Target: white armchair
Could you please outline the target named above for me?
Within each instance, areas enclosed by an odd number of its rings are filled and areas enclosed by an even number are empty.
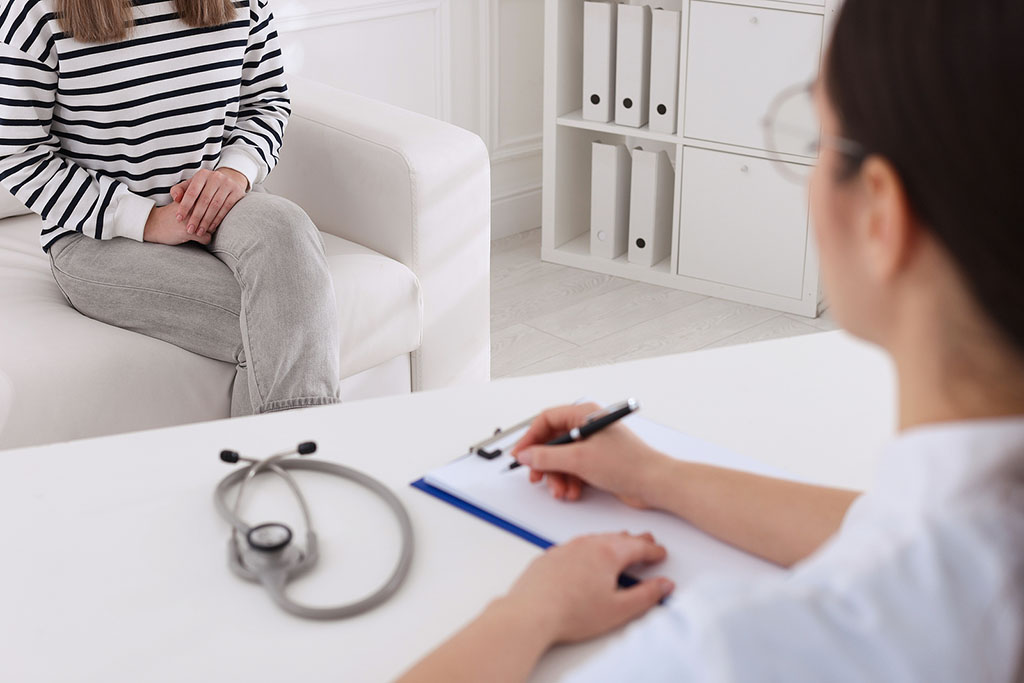
[[[265,187],[302,205],[323,233],[339,302],[343,401],[489,379],[489,164],[486,149],[477,136],[449,124],[313,82],[294,79],[290,85],[294,113],[289,124],[281,160]],[[186,352],[167,343],[85,318],[69,306],[50,276],[48,259],[38,247],[39,219],[33,215],[6,216],[0,206],[0,377],[6,376],[7,421],[0,420],[0,449],[228,417],[233,366]]]

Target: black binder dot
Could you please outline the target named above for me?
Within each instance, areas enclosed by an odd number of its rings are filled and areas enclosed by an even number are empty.
[[[629,109],[632,107],[633,103],[631,99],[630,98],[626,98],[623,100],[623,104],[624,108]]]
[[[645,240],[642,238],[637,238],[636,243],[637,247],[641,249],[645,248],[646,244]]]
[[[600,103],[601,99],[599,95],[595,94],[591,95],[590,100],[593,105],[597,105]]]
[[[659,115],[665,115],[667,112],[667,107],[663,104],[659,104],[657,107],[657,111]]]

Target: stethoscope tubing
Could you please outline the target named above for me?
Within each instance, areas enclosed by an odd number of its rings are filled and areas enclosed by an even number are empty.
[[[413,528],[410,516],[399,498],[386,485],[359,471],[339,464],[323,461],[274,456],[265,460],[253,463],[226,476],[215,489],[215,505],[222,517],[232,525],[232,542],[237,561],[242,562],[243,555],[238,536],[244,536],[251,529],[237,514],[245,484],[262,472],[273,472],[284,479],[299,501],[307,527],[309,562],[316,559],[316,538],[311,526],[311,517],[304,497],[288,470],[302,470],[329,474],[347,479],[370,490],[386,502],[399,524],[402,541],[401,554],[392,572],[379,588],[365,597],[347,604],[333,607],[313,607],[299,603],[288,597],[286,589],[291,576],[287,571],[267,572],[249,569],[263,585],[276,604],[287,612],[300,617],[315,619],[335,619],[352,617],[366,612],[384,603],[398,591],[409,572],[415,547]],[[239,485],[239,493],[233,506],[228,507],[227,494],[234,485]]]

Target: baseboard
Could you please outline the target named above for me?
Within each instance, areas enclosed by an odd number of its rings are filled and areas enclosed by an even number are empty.
[[[492,240],[498,239],[534,229],[541,225],[541,187],[531,187],[492,199],[491,236]]]

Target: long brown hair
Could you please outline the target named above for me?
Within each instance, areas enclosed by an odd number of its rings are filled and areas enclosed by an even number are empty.
[[[839,117],[843,135],[861,144],[870,153],[885,157],[898,171],[913,209],[959,265],[979,304],[1019,351],[1024,354],[1024,269],[1020,266],[1024,237],[1021,222],[1024,211],[1024,173],[1021,169],[1024,145],[1020,130],[1024,101],[1021,77],[1024,66],[1024,4],[1019,0],[989,0],[970,2],[959,0],[847,0],[841,11],[825,67],[825,87]],[[854,160],[842,175],[855,175],[861,160]]]
[[[133,24],[133,5],[131,0],[57,0],[57,16],[64,32],[81,42],[100,43],[113,42],[126,39]],[[203,27],[220,25],[229,22],[235,15],[235,8],[232,0],[175,0],[176,8],[183,22],[194,27]]]

